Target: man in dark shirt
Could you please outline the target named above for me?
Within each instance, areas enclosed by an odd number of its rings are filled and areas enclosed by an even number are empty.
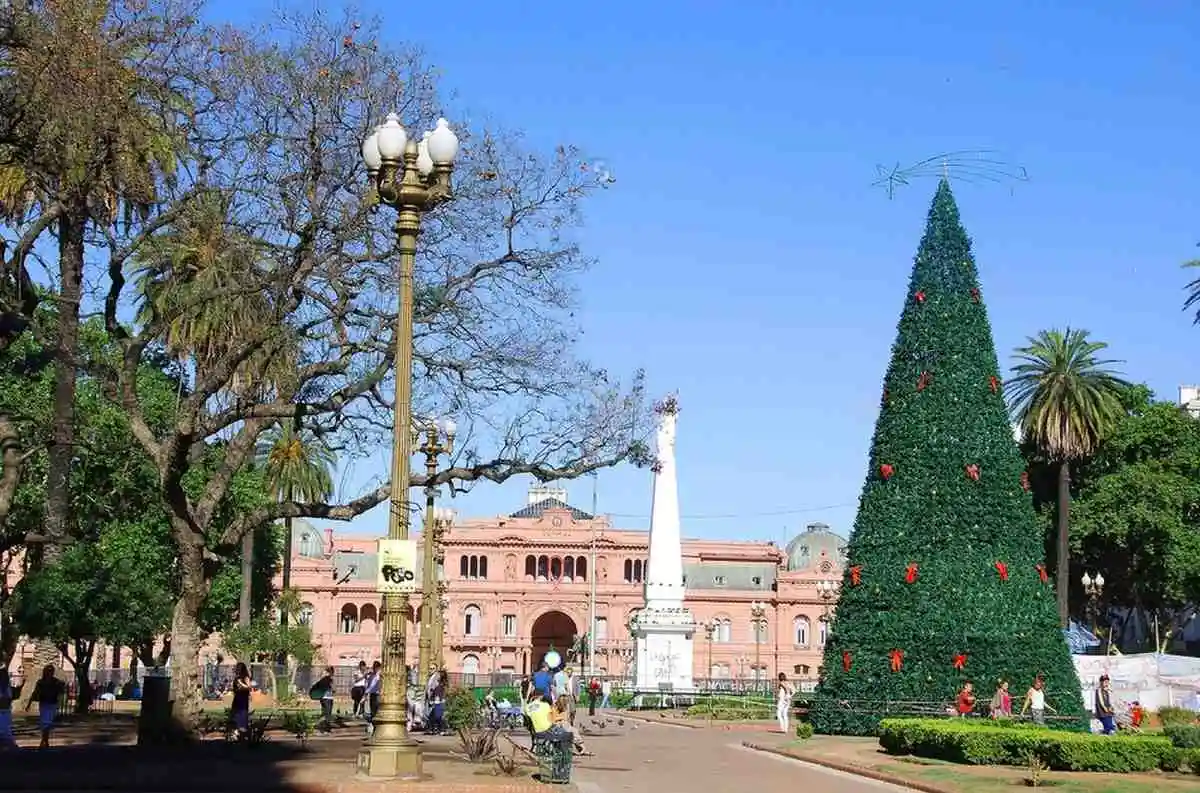
[[[547,664],[542,663],[537,671],[533,676],[533,684],[534,688],[541,692],[545,700],[549,702],[551,698],[552,677],[549,671]]]
[[[56,677],[54,665],[45,665],[42,676],[36,683],[33,698],[26,704],[25,711],[29,710],[34,700],[38,702],[39,712],[39,723],[41,734],[40,748],[45,748],[50,746],[50,734],[58,712],[59,703],[65,691],[65,684]]]
[[[1100,685],[1095,694],[1095,717],[1101,722],[1105,736],[1116,733],[1115,716],[1115,709],[1112,701],[1111,684],[1108,674],[1100,677]]]

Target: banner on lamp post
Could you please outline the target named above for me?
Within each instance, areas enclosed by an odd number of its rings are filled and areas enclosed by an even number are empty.
[[[384,539],[378,541],[378,562],[377,589],[384,594],[412,594],[418,591],[415,573],[417,566],[417,548],[415,540],[400,540]]]

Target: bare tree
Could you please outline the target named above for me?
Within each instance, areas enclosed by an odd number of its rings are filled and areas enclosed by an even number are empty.
[[[122,362],[105,375],[123,400],[138,440],[156,460],[178,550],[183,592],[175,610],[172,631],[177,718],[191,720],[199,708],[198,614],[220,555],[232,552],[246,532],[268,521],[291,517],[353,518],[388,498],[386,481],[341,503],[269,501],[223,525],[215,520],[237,472],[252,464],[261,436],[279,421],[294,420],[344,455],[376,445],[390,429],[396,296],[395,239],[366,187],[359,153],[361,140],[388,110],[399,110],[411,130],[430,127],[440,109],[432,71],[415,51],[380,47],[372,25],[317,15],[281,18],[270,38],[225,30],[203,102],[190,130],[195,166],[179,200],[161,211],[181,213],[163,234],[110,227],[106,324],[122,347]],[[418,265],[414,386],[417,414],[453,414],[465,429],[456,460],[432,478],[413,476],[409,486],[447,485],[461,491],[480,481],[500,482],[520,474],[546,480],[570,478],[623,462],[647,463],[648,410],[639,373],[623,385],[575,356],[572,279],[590,263],[571,238],[584,198],[603,185],[574,148],[561,147],[546,156],[524,148],[517,134],[464,128],[456,200],[428,217]],[[191,378],[170,431],[157,434],[143,415],[135,380],[145,350],[215,306],[243,303],[255,296],[254,319],[213,334],[187,358]],[[215,278],[194,257],[174,256],[163,240],[186,224],[198,190],[223,196],[224,227],[258,246],[243,269]],[[188,479],[200,452],[217,444],[221,459],[200,485]],[[130,323],[118,308],[140,299],[140,320]],[[139,277],[127,284],[126,269],[136,262]]]

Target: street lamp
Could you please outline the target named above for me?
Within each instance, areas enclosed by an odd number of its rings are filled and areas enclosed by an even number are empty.
[[[433,643],[433,657],[432,661],[434,668],[440,669],[445,668],[444,648],[445,644],[445,615],[449,609],[450,603],[446,591],[447,583],[443,577],[437,581],[437,609],[432,637]]]
[[[1094,577],[1085,572],[1081,579],[1085,594],[1088,599],[1087,610],[1093,633],[1096,629],[1096,621],[1098,613],[1098,603],[1103,591],[1105,580],[1101,573],[1096,573]]]
[[[439,119],[435,129],[418,144],[409,138],[394,112],[363,141],[361,152],[371,185],[380,202],[397,210],[395,228],[399,251],[398,298],[394,355],[395,394],[388,531],[389,541],[409,539],[409,501],[412,413],[413,305],[414,261],[423,213],[450,198],[453,162],[458,149],[458,139],[444,119]],[[406,727],[407,693],[405,615],[409,606],[409,594],[388,591],[384,598],[385,621],[380,710],[374,720],[374,730],[368,742],[359,752],[356,769],[365,776],[391,778],[421,778],[421,758],[418,744],[409,738]]]
[[[424,686],[430,675],[433,657],[432,645],[437,595],[437,549],[441,544],[438,529],[439,520],[452,510],[434,507],[439,488],[428,483],[425,489],[426,507],[423,534],[423,561],[421,623],[422,628],[419,640],[418,682]],[[413,426],[413,441],[420,444],[417,450],[425,456],[427,482],[433,482],[437,474],[438,458],[444,454],[452,454],[457,430],[456,423],[448,419],[443,422],[431,418],[421,426]]]
[[[713,666],[712,657],[714,636],[717,628],[715,621],[709,620],[702,624],[707,645],[707,662],[708,668],[707,672],[708,688],[711,694],[713,687]]]
[[[818,595],[822,602],[824,610],[821,620],[826,623],[830,621],[832,601],[837,591],[837,583],[831,580],[819,580],[816,584]]]
[[[751,605],[751,618],[754,628],[755,650],[755,656],[754,677],[756,690],[761,679],[761,646],[762,634],[767,624],[767,603],[755,601]]]

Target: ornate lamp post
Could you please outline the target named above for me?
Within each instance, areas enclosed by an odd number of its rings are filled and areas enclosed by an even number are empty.
[[[751,603],[751,619],[754,629],[755,651],[754,679],[756,690],[762,677],[761,663],[761,647],[762,635],[767,623],[767,604],[758,600]]]
[[[441,669],[445,667],[444,647],[445,643],[445,617],[450,605],[446,592],[447,583],[443,575],[437,582],[437,609],[435,615],[435,621],[433,629],[433,663],[435,668]]]
[[[1093,633],[1096,629],[1096,624],[1099,608],[1099,600],[1102,595],[1105,582],[1104,576],[1100,572],[1092,576],[1085,572],[1081,579],[1085,594],[1088,598],[1087,609],[1088,617]]]
[[[440,546],[438,531],[439,519],[445,514],[434,505],[439,492],[436,486],[426,486],[426,507],[423,534],[422,600],[420,621],[422,630],[418,641],[419,648],[418,681],[423,686],[429,677],[433,658],[432,643],[437,595],[436,589],[437,585],[436,549]],[[443,423],[431,418],[422,428],[414,428],[414,441],[421,441],[417,450],[425,456],[427,481],[432,481],[437,473],[439,456],[453,452],[457,428],[455,423],[447,418]]]
[[[419,143],[409,139],[394,112],[364,140],[361,152],[372,186],[380,202],[397,210],[396,231],[400,256],[398,278],[399,304],[395,330],[394,371],[396,386],[393,427],[388,540],[407,540],[409,536],[409,490],[412,437],[413,277],[417,241],[423,213],[451,197],[451,173],[459,141],[444,119]],[[409,738],[406,728],[407,693],[405,616],[410,602],[407,594],[388,592],[384,598],[384,647],[382,669],[381,709],[374,719],[374,732],[357,757],[358,772],[372,777],[397,778],[419,778],[422,770],[419,746]]]
[[[717,627],[714,621],[710,620],[703,623],[702,624],[707,645],[707,664],[708,668],[707,672],[708,688],[710,692],[713,690],[713,666],[712,657],[714,637]]]
[[[831,580],[820,580],[816,582],[816,588],[824,609],[821,621],[828,623],[831,619],[832,613],[832,603],[838,589],[838,584]]]

